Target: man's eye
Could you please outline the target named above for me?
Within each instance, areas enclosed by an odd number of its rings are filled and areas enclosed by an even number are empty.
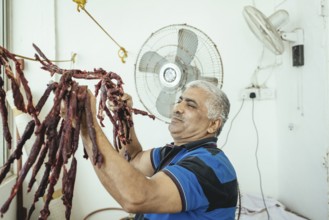
[[[188,106],[192,108],[196,108],[195,104],[188,104]]]

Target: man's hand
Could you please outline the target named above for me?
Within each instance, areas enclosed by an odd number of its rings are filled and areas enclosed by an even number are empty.
[[[129,108],[132,108],[133,104],[132,98],[129,94],[125,93],[124,94],[119,100],[120,101],[125,102]],[[119,107],[115,105],[112,101],[108,101],[107,103],[108,107],[111,111],[116,111]]]

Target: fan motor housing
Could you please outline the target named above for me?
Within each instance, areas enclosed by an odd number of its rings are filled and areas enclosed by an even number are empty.
[[[177,87],[180,83],[181,82],[182,74],[181,69],[176,64],[172,63],[167,63],[161,67],[159,77],[161,84],[169,88],[173,88]]]

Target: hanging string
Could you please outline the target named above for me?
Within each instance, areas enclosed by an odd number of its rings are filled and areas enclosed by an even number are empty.
[[[75,63],[76,53],[73,53],[70,60],[49,60],[52,62],[70,62]],[[33,61],[38,61],[37,59],[24,56],[16,54],[12,54],[16,57],[17,57],[28,60]]]
[[[80,12],[80,9],[84,11],[97,25],[116,45],[120,48],[118,52],[118,55],[121,60],[122,63],[125,63],[125,59],[128,57],[126,49],[123,47],[109,34],[96,20],[85,8],[86,0],[73,0],[76,4],[77,2],[77,11]]]

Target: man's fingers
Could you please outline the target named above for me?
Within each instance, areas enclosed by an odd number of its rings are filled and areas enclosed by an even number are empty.
[[[125,103],[130,107],[132,107],[132,99],[130,95],[126,93],[124,93],[124,95],[117,101],[121,102],[119,101],[123,102],[127,102]],[[106,103],[108,107],[111,111],[114,111],[118,109],[120,107],[113,102],[114,101],[109,100],[108,99]]]
[[[107,100],[107,105],[110,110],[113,111],[118,109],[118,107],[116,107],[112,101]]]
[[[126,102],[129,107],[132,107],[133,105],[132,97],[128,94],[126,93],[125,92],[121,99]]]

